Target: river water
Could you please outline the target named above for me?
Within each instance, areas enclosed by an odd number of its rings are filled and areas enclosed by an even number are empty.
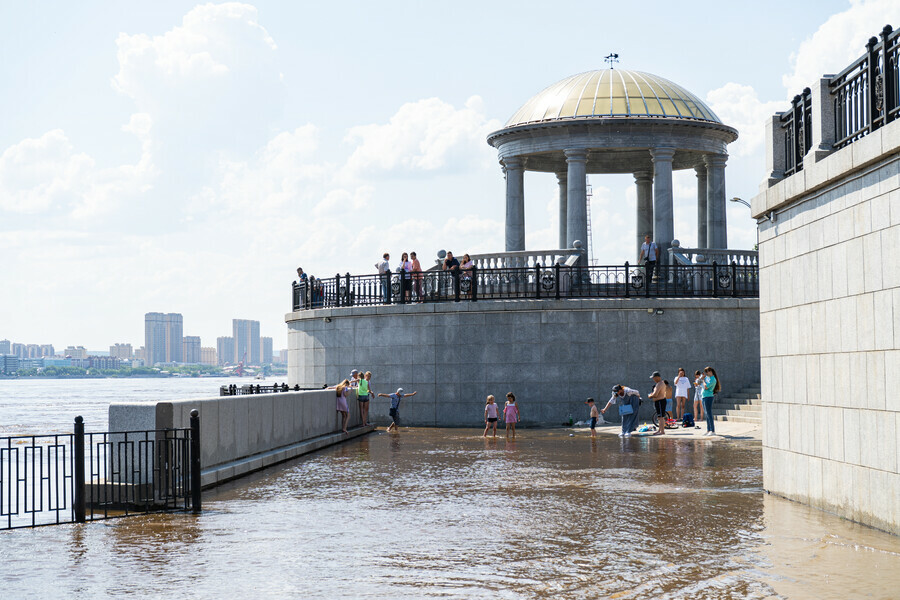
[[[258,473],[204,494],[204,513],[141,516],[102,522],[0,532],[0,598],[117,598],[121,597],[266,598],[799,598],[803,599],[892,598],[900,597],[900,539],[764,493],[761,488],[761,454],[759,442],[726,441],[570,436],[566,430],[521,430],[517,442],[481,439],[480,430],[404,429],[396,434],[377,432]],[[61,411],[63,427],[68,427],[70,413],[103,415],[101,404],[89,409],[69,402]],[[93,383],[109,397],[143,383]],[[1,415],[30,412],[4,402]],[[50,416],[54,409],[47,405],[36,414]],[[192,391],[209,396],[209,389],[198,385]]]

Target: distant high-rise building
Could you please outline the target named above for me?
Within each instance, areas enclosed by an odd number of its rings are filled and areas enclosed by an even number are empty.
[[[183,316],[178,313],[146,313],[145,318],[145,358],[146,364],[151,366],[157,363],[164,363],[183,362]]]
[[[19,367],[19,358],[13,355],[0,355],[0,373],[9,375],[17,372]]]
[[[41,358],[41,349],[40,345],[36,344],[27,344],[25,350],[25,356],[24,358],[28,359]]]
[[[201,347],[200,352],[200,363],[204,365],[217,366],[217,353],[216,348],[210,347]]]
[[[260,337],[260,364],[273,364],[273,339],[270,337]]]
[[[11,354],[16,356],[21,359],[26,358],[26,345],[19,343],[12,343],[11,348]]]
[[[86,349],[82,346],[68,346],[64,352],[65,356],[75,359],[83,359],[87,358],[88,354]]]
[[[235,365],[243,360],[245,365],[260,365],[260,350],[259,321],[249,320],[233,319],[234,359]]]
[[[109,353],[110,357],[129,360],[133,357],[133,349],[131,344],[127,343],[117,343],[114,345],[109,347]]]
[[[287,364],[288,349],[283,349],[281,350],[280,350],[279,354],[276,358],[276,362],[280,364]]]
[[[234,356],[235,352],[234,347],[234,337],[217,337],[217,356],[218,364],[222,366],[230,364],[234,364]]]
[[[199,364],[201,361],[200,351],[201,353],[201,341],[199,336],[184,336],[183,341],[183,363]]]
[[[146,357],[145,347],[142,346],[134,350],[134,359],[144,362]]]
[[[55,356],[55,350],[53,344],[44,344],[40,346],[41,350],[41,357],[51,357]]]
[[[11,354],[11,342],[5,339],[0,341],[0,355],[7,355]]]

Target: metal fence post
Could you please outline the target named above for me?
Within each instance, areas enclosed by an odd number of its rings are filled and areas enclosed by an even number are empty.
[[[559,300],[560,298],[561,283],[560,276],[561,275],[560,270],[560,265],[557,261],[554,266],[555,274],[555,280],[556,286],[555,295],[555,299]]]
[[[73,505],[74,519],[76,523],[84,523],[86,519],[85,484],[85,464],[84,460],[85,452],[85,443],[83,416],[76,416],[74,426],[73,449],[74,470],[73,493]]]
[[[625,263],[625,298],[629,297],[630,293],[630,284],[629,280],[630,276],[630,266],[628,260]]]
[[[737,295],[737,265],[736,261],[732,261],[731,266],[731,273],[732,295],[733,297]]]
[[[713,261],[712,265],[713,269],[713,297],[718,297],[718,288],[717,265],[717,261]]]
[[[893,31],[891,25],[885,25],[881,33],[882,45],[882,78],[883,102],[882,107],[884,118],[883,124],[886,124],[892,120],[891,110],[895,108],[897,104],[897,99],[895,96],[895,69],[890,66],[889,37]]]
[[[459,303],[460,299],[460,287],[459,285],[460,281],[459,270],[455,268],[452,272],[452,276],[454,289],[454,301]]]
[[[535,281],[536,285],[535,290],[535,297],[540,299],[541,277],[541,267],[540,263],[536,262],[534,267],[536,275]]]
[[[477,301],[477,282],[478,278],[477,269],[477,265],[473,264],[471,271],[471,299],[473,302]]]
[[[340,287],[341,277],[339,273],[337,273],[334,279],[334,298],[335,296],[334,306],[339,307],[341,306],[341,300]]]
[[[191,490],[192,498],[191,502],[192,506],[192,512],[197,513],[201,512],[201,468],[200,445],[200,426],[199,411],[193,408],[190,413],[190,425],[191,435],[190,440]]]
[[[869,133],[872,133],[877,127],[876,121],[877,105],[877,95],[875,81],[878,58],[875,47],[879,41],[873,35],[866,44],[867,56],[867,82],[866,107],[866,111],[868,119]]]
[[[353,298],[351,293],[350,280],[351,276],[348,271],[345,276],[346,284],[345,286],[347,298],[346,299],[346,306],[353,306]]]

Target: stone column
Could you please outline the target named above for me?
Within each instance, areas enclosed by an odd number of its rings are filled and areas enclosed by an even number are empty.
[[[707,169],[705,164],[695,165],[697,180],[697,233],[698,237],[697,248],[708,248],[707,219],[707,189],[708,185],[707,180]]]
[[[725,166],[727,159],[727,155],[705,155],[704,159],[707,169],[707,240],[709,248],[727,248],[726,199],[725,172]]]
[[[587,233],[587,224],[586,171],[587,151],[582,149],[570,149],[565,151],[567,162],[567,231],[566,248],[571,248],[574,241],[578,240],[582,242],[583,253],[588,248]]]
[[[766,182],[770,188],[784,177],[786,161],[784,142],[781,126],[780,113],[770,117],[766,122],[765,140],[766,146]]]
[[[506,173],[506,211],[505,234],[506,252],[525,250],[524,189],[524,167],[522,159],[518,157],[509,157],[502,160]]]
[[[556,174],[558,180],[559,192],[559,249],[567,249],[567,221],[568,217],[567,208],[568,193],[567,180],[567,172],[561,172]]]
[[[834,105],[829,84],[830,78],[822,78],[812,86],[811,106],[812,142],[804,161],[806,165],[810,156],[813,162],[819,162],[832,152],[835,139]]]
[[[658,260],[658,264],[668,264],[668,250],[674,237],[674,216],[672,170],[672,162],[675,150],[671,148],[654,148],[650,150],[654,169],[653,196],[654,238],[661,255]]]
[[[652,174],[650,171],[639,171],[634,174],[637,192],[636,215],[636,238],[637,243],[636,258],[640,256],[640,249],[644,240],[644,236],[649,233],[652,239],[654,227],[653,206],[653,197]]]

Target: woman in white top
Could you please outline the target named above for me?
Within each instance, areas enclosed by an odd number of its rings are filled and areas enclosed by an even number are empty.
[[[676,417],[677,420],[681,420],[683,417],[691,383],[687,377],[684,368],[679,368],[678,373],[674,381],[675,389]]]

